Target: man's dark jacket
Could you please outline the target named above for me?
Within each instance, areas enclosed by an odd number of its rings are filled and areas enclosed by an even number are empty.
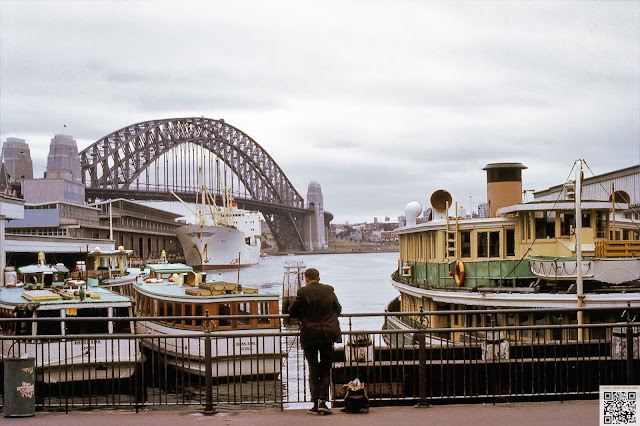
[[[316,282],[312,282],[298,290],[296,298],[289,307],[289,313],[291,317],[300,319],[301,323],[300,332],[302,349],[314,345],[323,345],[341,341],[341,331],[338,316],[341,312],[341,306],[335,294],[332,286],[327,285]]]

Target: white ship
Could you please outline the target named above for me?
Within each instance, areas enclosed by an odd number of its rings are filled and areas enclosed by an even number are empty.
[[[178,200],[194,214],[195,223],[186,225],[176,230],[178,238],[183,248],[186,264],[197,270],[206,270],[232,268],[257,264],[260,259],[261,237],[260,213],[256,211],[248,211],[239,209],[233,199],[230,190],[225,189],[222,198],[222,206],[217,205],[212,195],[208,191],[204,183],[201,187],[200,200],[196,204],[196,211],[193,210],[173,192],[172,193]]]

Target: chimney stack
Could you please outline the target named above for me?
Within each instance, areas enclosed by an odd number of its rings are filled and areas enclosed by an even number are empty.
[[[482,169],[487,171],[487,191],[488,213],[488,217],[497,217],[499,208],[515,205],[522,202],[522,170],[528,168],[520,163],[492,163],[487,165]]]

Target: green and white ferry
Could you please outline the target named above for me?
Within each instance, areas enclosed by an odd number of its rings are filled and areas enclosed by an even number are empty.
[[[406,208],[406,225],[396,231],[400,240],[400,257],[397,270],[392,274],[392,284],[401,294],[387,307],[390,312],[453,311],[452,315],[410,315],[387,318],[384,328],[393,329],[476,327],[494,325],[499,326],[581,324],[619,321],[620,311],[597,310],[564,315],[560,312],[550,313],[509,313],[490,318],[482,314],[483,310],[495,308],[574,308],[587,307],[640,308],[640,230],[637,220],[622,214],[629,211],[630,195],[622,191],[615,191],[604,199],[582,200],[580,196],[596,191],[582,191],[582,160],[575,163],[576,177],[546,199],[522,203],[522,170],[527,168],[519,163],[490,163],[484,168],[487,172],[488,217],[463,219],[449,213],[452,203],[451,194],[440,189],[431,196],[432,219],[420,224],[416,219],[423,209],[417,201],[410,202]],[[603,338],[612,330],[568,328],[543,331],[547,339]],[[430,344],[434,345],[470,339],[465,333],[446,332],[431,336]],[[499,334],[509,339],[530,340],[539,336],[530,330],[515,330]],[[640,165],[623,177],[632,189],[640,184]],[[454,314],[458,310],[476,310],[478,314]],[[412,335],[407,333],[402,344],[413,344]]]

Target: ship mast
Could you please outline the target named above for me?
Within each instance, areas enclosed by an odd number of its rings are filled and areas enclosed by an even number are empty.
[[[577,307],[582,309],[584,296],[583,288],[582,253],[581,239],[582,225],[581,199],[582,171],[582,160],[577,160],[576,176],[575,181],[575,204],[576,236],[576,257],[577,277],[576,281],[577,289]],[[577,313],[578,326],[583,324],[583,311],[579,310]],[[578,328],[578,340],[582,341],[584,336],[583,335],[583,328]]]

